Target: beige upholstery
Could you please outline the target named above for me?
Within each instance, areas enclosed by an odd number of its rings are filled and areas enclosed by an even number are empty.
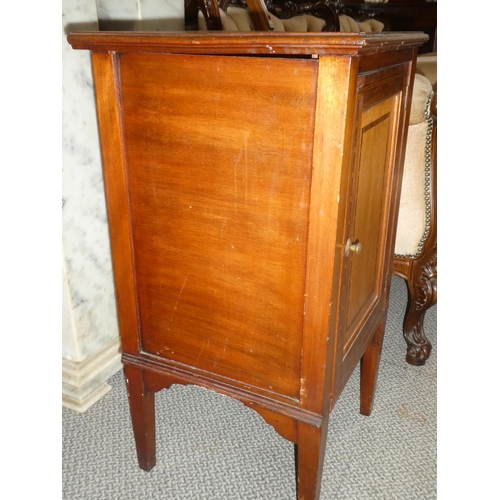
[[[325,27],[326,23],[324,20],[311,15],[303,15],[294,17],[286,20],[282,20],[270,13],[268,13],[274,25],[274,31],[286,32],[320,32]],[[242,32],[255,31],[255,27],[249,12],[247,9],[235,7],[228,7],[225,13],[221,8],[220,14],[223,31],[238,31]],[[199,31],[207,31],[206,22],[201,12],[198,15]]]
[[[434,94],[432,85],[428,78],[419,71],[419,62],[417,62],[417,73],[415,77],[411,108],[404,168],[400,206],[396,239],[395,252],[397,256],[412,256],[418,254],[429,229],[429,211],[430,195],[426,186],[426,177],[430,175],[428,162],[430,161],[430,135],[432,131],[432,123],[429,117],[431,100]],[[425,68],[430,72],[432,68]]]
[[[424,75],[428,79],[436,92],[437,78],[437,53],[428,53],[422,55],[418,57],[417,64],[417,73]]]
[[[270,14],[273,21],[275,27],[275,31],[300,32],[321,32],[326,25],[326,21],[311,15],[306,15],[296,16],[289,19],[283,20],[278,19],[275,15]],[[280,22],[283,26],[282,30],[277,28]]]
[[[355,21],[354,19],[349,16],[345,15],[340,15],[339,18],[340,28],[340,32],[356,32],[375,33],[382,32],[384,27],[383,23],[374,19],[370,19],[362,22]]]
[[[268,12],[274,26],[274,31],[297,32],[321,32],[326,25],[325,20],[308,14],[293,17],[289,19],[280,19]],[[226,13],[220,8],[220,16],[223,31],[240,31],[242,32],[255,31],[255,27],[249,12],[247,9],[235,7],[228,7]],[[381,32],[384,27],[383,23],[372,19],[362,22],[358,22],[346,15],[339,15],[340,27],[340,31],[351,32]],[[198,17],[199,31],[207,31],[207,26],[203,14],[199,12]]]
[[[226,24],[222,21],[222,29],[225,31],[233,31],[233,25],[237,27],[235,31],[247,32],[248,31],[255,31],[255,27],[251,17],[247,9],[233,7],[229,7],[225,16],[228,21]],[[220,12],[221,16],[221,21],[224,14],[224,12],[221,8]]]

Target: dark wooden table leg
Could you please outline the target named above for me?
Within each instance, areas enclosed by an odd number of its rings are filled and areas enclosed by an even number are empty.
[[[384,333],[385,329],[385,325],[381,325],[374,335],[367,348],[361,360],[361,384],[360,407],[360,413],[369,417],[372,411],[375,391],[382,348]]]
[[[124,370],[127,383],[128,394],[137,453],[139,465],[144,471],[149,471],[155,466],[156,460],[155,415],[155,407],[154,392],[149,390],[144,382],[143,374],[142,370],[125,365]]]
[[[297,496],[298,500],[319,500],[327,433],[328,423],[328,418],[326,416],[321,427],[317,427],[300,422],[298,422],[298,441],[296,445],[297,477]]]

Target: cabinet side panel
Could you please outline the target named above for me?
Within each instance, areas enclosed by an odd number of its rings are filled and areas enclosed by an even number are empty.
[[[298,398],[306,252],[310,193],[317,63],[312,60],[297,60],[232,57],[207,57],[155,54],[122,54],[121,59],[121,88],[141,328],[142,350],[154,356],[235,380],[245,384],[292,398]]]

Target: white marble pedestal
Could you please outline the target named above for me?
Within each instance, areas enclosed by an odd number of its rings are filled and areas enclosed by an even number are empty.
[[[106,381],[121,368],[120,347],[112,273],[108,228],[103,183],[91,65],[90,54],[82,51],[73,51],[66,40],[68,29],[98,29],[97,11],[95,0],[63,0],[63,31],[62,35],[63,89],[62,238],[63,249],[62,262],[63,291],[62,296],[62,372],[63,406],[82,412],[111,389]]]
[[[62,367],[63,405],[80,412],[84,411],[110,390],[107,380],[121,368],[120,342],[118,329],[105,201],[90,54],[83,51],[73,51],[65,39],[69,31],[94,30],[110,28],[151,31],[182,31],[184,27],[184,0],[63,0],[63,39],[62,43],[63,77],[63,113],[62,230],[63,250],[62,263],[63,287],[62,314],[63,318]]]

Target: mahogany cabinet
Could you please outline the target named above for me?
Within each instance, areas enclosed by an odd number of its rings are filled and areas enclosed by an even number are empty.
[[[146,471],[155,465],[155,392],[175,384],[196,384],[235,398],[256,411],[285,438],[297,444],[297,496],[302,500],[318,499],[330,411],[357,364],[361,361],[361,414],[371,413],[387,310],[404,153],[416,54],[427,36],[420,33],[357,34],[223,33],[72,33],[68,40],[75,49],[89,49],[92,53],[117,300],[125,371],[139,464]]]

